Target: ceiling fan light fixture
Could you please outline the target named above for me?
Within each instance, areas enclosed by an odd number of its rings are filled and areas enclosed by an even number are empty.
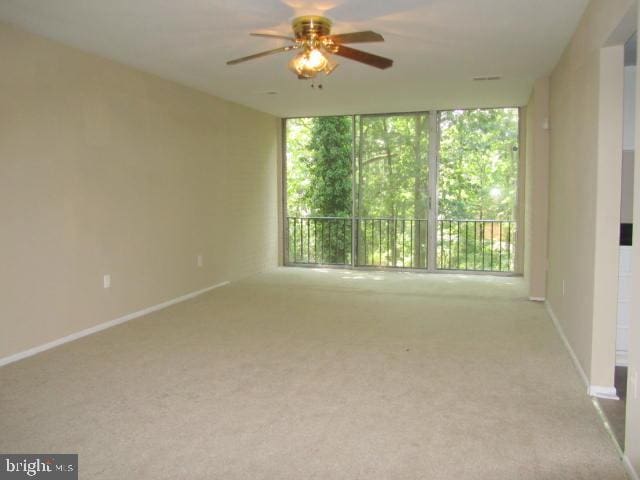
[[[321,71],[327,75],[331,74],[339,64],[332,60],[333,55],[343,57],[379,69],[387,69],[393,65],[393,60],[346,46],[345,44],[354,43],[383,42],[384,38],[379,34],[370,30],[332,35],[331,30],[332,23],[327,17],[309,15],[295,18],[292,23],[293,37],[278,34],[262,33],[252,33],[253,36],[289,40],[291,44],[228,61],[227,65],[232,65],[279,53],[295,50],[300,51],[288,64],[288,68],[297,75],[298,79],[314,79]]]
[[[329,73],[334,70],[337,65],[335,62],[331,62],[323,52],[316,48],[308,49],[296,55],[289,63],[289,68],[300,77],[307,78],[313,78],[320,72]]]
[[[330,75],[339,65],[339,63],[335,62],[330,59],[329,59],[327,63],[327,65],[323,70],[323,71],[326,75]]]

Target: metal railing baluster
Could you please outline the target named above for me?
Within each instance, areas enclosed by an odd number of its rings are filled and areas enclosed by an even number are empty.
[[[414,245],[413,227],[414,221],[410,219],[410,236],[411,244],[410,242],[411,247],[410,252],[411,250],[410,260],[411,258],[410,268],[414,268],[413,262],[414,258],[414,250],[415,252]]]
[[[499,225],[499,271],[502,271],[503,268],[502,263],[502,239],[503,241],[502,232],[502,222],[500,222]]]
[[[405,223],[404,218],[402,221],[402,268],[404,268],[404,234],[406,226]]]
[[[343,264],[347,264],[346,247],[346,220],[343,220],[342,241],[343,262]]]
[[[511,223],[509,223],[508,234],[508,241],[507,239],[508,247],[508,260],[509,269],[511,269]]]
[[[298,261],[297,260],[297,240],[296,236],[297,232],[297,219],[294,219],[293,230],[293,241],[294,253],[293,251],[294,258],[294,262]]]
[[[420,267],[421,265],[420,259],[421,255],[421,245],[420,238],[421,230],[420,220],[416,220],[417,226],[417,238],[418,242],[417,243],[417,248],[414,248],[414,250],[417,254],[417,267]]]
[[[494,222],[491,222],[491,230],[490,249],[490,270],[492,271],[494,270],[493,259],[493,254],[494,234]]]
[[[378,266],[382,266],[382,221],[380,218],[378,222],[379,230],[379,257]]]
[[[363,237],[364,251],[364,263],[365,267],[368,263],[367,248],[367,241],[366,237],[367,233],[367,223],[366,219],[362,219],[364,220],[364,227],[363,229],[364,233]]]
[[[377,249],[376,248],[375,244],[376,240],[376,235],[375,228],[376,220],[372,218],[371,223],[371,264],[372,266],[376,266],[375,254]]]
[[[460,221],[457,221],[457,231],[456,244],[457,250],[456,263],[458,270],[460,267]]]
[[[468,222],[465,222],[465,270],[469,269],[468,268]]]

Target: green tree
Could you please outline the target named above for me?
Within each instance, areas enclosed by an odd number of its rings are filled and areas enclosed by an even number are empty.
[[[312,208],[308,201],[307,192],[312,180],[310,176],[308,159],[312,154],[309,148],[313,118],[297,118],[286,120],[286,173],[287,215],[293,217],[301,217],[310,215]]]
[[[512,220],[515,215],[517,182],[518,120],[518,109],[488,109],[486,110],[456,110],[441,113],[440,159],[439,165],[438,204],[440,218],[457,220],[468,219],[479,219]]]
[[[518,109],[489,109],[485,110],[458,110],[442,112],[440,122],[440,151],[438,193],[439,228],[438,237],[438,259],[440,268],[498,270],[513,270],[513,252],[516,233],[511,222],[515,217],[518,163]],[[460,220],[475,220],[475,222],[460,222]],[[487,220],[497,220],[500,222],[487,222]]]
[[[385,115],[365,116],[358,118],[358,214],[362,217],[359,234],[359,262],[365,264],[397,266],[426,266],[428,155],[429,139],[428,124],[429,114],[402,114],[398,115]]]
[[[352,177],[351,173],[353,136],[351,117],[318,117],[314,118],[287,120],[287,207],[288,215],[293,218],[288,219],[290,256],[297,262],[308,263],[351,263],[351,255]],[[316,217],[337,217],[319,219]]]
[[[352,182],[351,178],[352,164],[352,123],[350,117],[317,117],[312,120],[308,149],[312,154],[307,158],[309,177],[309,182],[305,197],[310,207],[311,213],[316,216],[333,217],[350,217],[352,208]]]

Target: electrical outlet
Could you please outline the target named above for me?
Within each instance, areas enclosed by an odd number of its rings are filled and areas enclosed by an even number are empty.
[[[103,288],[106,289],[110,288],[111,284],[111,275],[109,274],[105,274],[103,277]]]
[[[204,255],[201,254],[197,255],[197,267],[202,268],[204,265],[204,261],[203,256]]]

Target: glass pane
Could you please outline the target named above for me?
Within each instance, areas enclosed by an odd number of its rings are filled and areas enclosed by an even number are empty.
[[[287,194],[286,221],[288,236],[288,263],[317,264],[351,264],[352,194],[352,148],[353,142],[352,117],[347,116],[286,119],[286,190]]]
[[[505,109],[461,110],[448,111],[440,113],[440,149],[438,175],[437,263],[439,269],[452,269],[500,271],[513,271],[516,233],[516,201],[517,197],[519,112],[514,107]]]
[[[427,268],[428,178],[429,114],[421,114],[366,116],[359,117],[357,123],[357,160],[358,168],[356,177],[358,226],[357,231],[358,252],[357,265],[414,268]]]

